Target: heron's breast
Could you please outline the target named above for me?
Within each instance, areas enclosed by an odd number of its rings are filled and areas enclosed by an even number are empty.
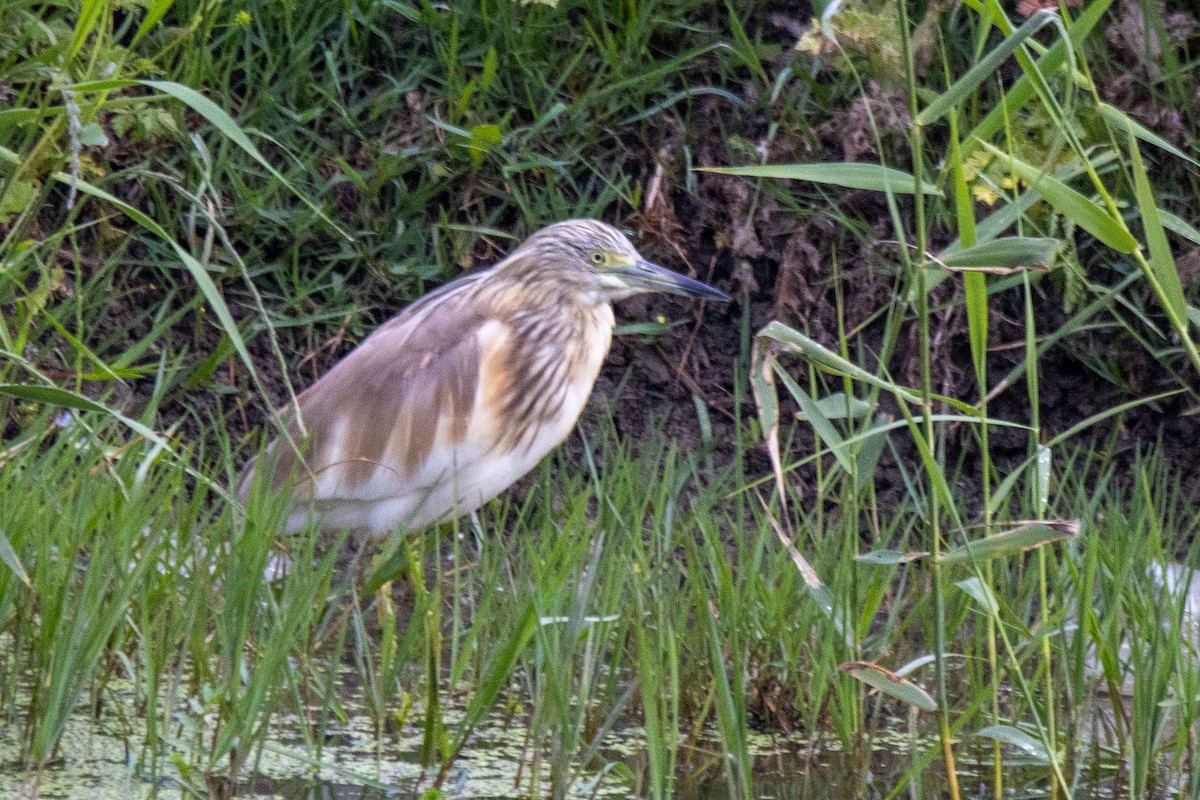
[[[528,453],[535,462],[569,433],[588,398],[611,342],[613,313],[607,303],[595,308],[568,307],[552,317],[543,316],[527,326],[517,326],[509,337],[485,356],[483,361],[486,392],[480,399],[482,408],[496,429],[496,449]]]

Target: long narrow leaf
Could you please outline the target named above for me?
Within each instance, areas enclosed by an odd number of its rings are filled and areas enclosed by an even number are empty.
[[[1163,209],[1159,208],[1158,214],[1161,221],[1166,228],[1195,244],[1200,244],[1200,231],[1189,223],[1176,215]]]
[[[1133,253],[1137,248],[1137,242],[1120,221],[1115,219],[1095,203],[1083,195],[1052,176],[986,142],[981,145],[999,158],[1003,159],[1019,177],[1027,182],[1053,207],[1069,219],[1083,228],[1109,247],[1122,253]]]
[[[32,583],[22,563],[16,553],[9,540],[2,529],[0,529],[0,561],[9,567],[14,573],[27,587],[32,589]]]
[[[986,614],[994,618],[998,618],[999,612],[999,604],[990,588],[977,577],[973,576],[955,584],[976,601]]]
[[[1110,123],[1116,127],[1125,129],[1139,139],[1164,150],[1179,158],[1200,167],[1200,162],[1190,156],[1157,134],[1143,126],[1127,114],[1113,106],[1102,102],[1097,107],[1100,114]]]
[[[884,380],[861,368],[807,336],[779,322],[770,322],[759,331],[756,338],[771,340],[810,359],[816,364],[833,372],[883,389],[909,402],[917,404],[921,402],[920,397],[906,388]]]
[[[458,726],[457,732],[449,752],[454,755],[461,749],[471,731],[491,708],[500,692],[510,682],[518,660],[536,633],[539,618],[532,600],[527,605],[520,621],[502,647],[498,649],[486,667]]]
[[[1044,744],[1017,728],[1007,725],[992,725],[979,730],[975,735],[979,737],[993,739],[1014,746],[1027,755],[1048,763],[1049,759]]]
[[[847,188],[880,191],[890,191],[897,194],[915,194],[915,179],[912,174],[878,164],[847,162],[826,163],[732,167],[704,167],[697,170],[737,176],[800,180],[840,186]],[[921,189],[924,194],[941,196],[940,190],[932,184],[923,183]]]
[[[1161,290],[1161,300],[1171,311],[1174,323],[1185,328],[1180,334],[1186,336],[1187,303],[1183,292],[1183,288],[1160,216],[1134,131],[1129,129],[1129,143],[1136,196],[1149,251],[1148,261]]]
[[[1052,265],[1061,244],[1059,239],[1015,236],[1000,238],[972,246],[941,253],[935,258],[939,264],[949,269],[1001,269],[1010,270],[1023,267]]]
[[[841,435],[824,414],[813,399],[798,385],[786,371],[776,363],[776,372],[796,401],[802,414],[816,432],[827,444],[842,468],[848,472],[853,472],[853,461]]]
[[[1056,19],[1057,15],[1051,11],[1043,9],[1032,15],[1025,23],[979,60],[951,86],[917,115],[916,122],[920,125],[928,125],[944,116],[953,108],[959,107],[980,84],[993,77],[999,65],[1027,40],[1043,27]]]
[[[954,548],[943,553],[940,560],[943,564],[966,563],[1016,554],[1054,542],[1077,537],[1082,523],[1078,520],[1063,520],[1061,521],[1044,521],[1031,522],[966,545]]]
[[[135,44],[141,39],[164,17],[168,10],[172,7],[174,0],[152,0],[147,8],[146,15],[140,25],[133,39],[133,44]]]

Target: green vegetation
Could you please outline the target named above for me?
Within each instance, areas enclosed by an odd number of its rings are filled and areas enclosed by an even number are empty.
[[[754,2],[507,3],[322,3],[239,8],[203,2],[12,3],[0,7],[0,541],[0,727],[16,732],[15,770],[0,779],[32,796],[61,757],[69,720],[118,706],[141,718],[127,756],[147,795],[163,775],[190,797],[220,796],[254,773],[273,725],[289,728],[315,766],[357,698],[380,742],[418,728],[421,789],[450,791],[474,731],[498,708],[525,731],[519,777],[528,796],[566,796],[599,779],[660,799],[718,780],[732,797],[756,796],[751,731],[831,731],[866,789],[873,741],[902,732],[913,744],[883,791],[1054,795],[1199,796],[1200,650],[1188,597],[1200,509],[1191,455],[1162,430],[1198,436],[1197,229],[1195,18],[1168,5],[1098,0],[1010,19],[996,0],[925,10],[894,0],[849,0],[842,12],[812,26]],[[244,508],[227,492],[271,407],[395,307],[467,267],[491,260],[527,231],[574,214],[626,220],[697,267],[711,263],[741,301],[732,320],[706,319],[695,334],[739,339],[729,372],[692,384],[695,443],[620,437],[602,412],[526,486],[469,518],[350,557],[351,544],[314,534],[279,539],[280,499],[255,495]],[[634,347],[694,352],[685,327],[663,319],[626,328]],[[615,756],[611,734],[635,724],[643,730],[637,756]],[[633,365],[608,400],[645,404]],[[764,298],[782,315],[802,309],[805,324],[762,317]]]

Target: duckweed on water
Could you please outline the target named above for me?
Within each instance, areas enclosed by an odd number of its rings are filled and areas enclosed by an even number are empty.
[[[302,800],[321,787],[338,795],[364,799],[415,795],[430,782],[430,773],[419,766],[422,729],[414,725],[380,738],[362,705],[347,699],[348,721],[328,727],[320,760],[313,759],[304,746],[295,717],[283,716],[274,724],[232,797],[245,798],[272,796],[288,800]],[[0,729],[0,798],[27,795],[36,782],[38,797],[102,800],[182,800],[196,796],[197,786],[189,786],[176,765],[187,749],[166,748],[158,777],[151,778],[135,758],[146,735],[130,702],[132,693],[114,688],[99,718],[80,712],[71,717],[63,736],[61,757],[34,776],[19,769],[16,725]],[[529,770],[526,737],[527,718],[512,719],[498,713],[490,715],[477,729],[446,785],[448,796],[503,799],[527,797],[520,772]],[[750,737],[751,752],[763,781],[764,798],[773,796],[769,786],[786,787],[804,775],[807,783],[831,789],[852,787],[846,780],[847,760],[835,738],[756,734]],[[625,798],[635,790],[625,772],[607,769],[582,777],[567,797]],[[710,769],[695,781],[682,783],[687,796],[706,797],[721,787],[719,770],[711,770],[711,762],[720,759],[720,746],[714,730],[707,730],[688,760],[699,765],[710,761]],[[645,758],[644,730],[630,725],[608,734],[601,749],[607,757],[634,764]],[[884,736],[872,748],[902,760],[909,742]],[[463,707],[445,708],[447,721],[452,724],[463,714]],[[194,724],[180,715],[180,730]],[[543,765],[543,780],[549,780],[549,765]]]

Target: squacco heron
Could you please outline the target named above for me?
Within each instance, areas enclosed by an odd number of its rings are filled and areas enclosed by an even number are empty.
[[[570,433],[586,402],[610,346],[614,323],[612,301],[647,292],[663,292],[710,300],[730,299],[710,286],[646,261],[620,231],[594,219],[564,221],[539,230],[493,268],[460,278],[420,298],[384,324],[298,397],[289,425],[292,441],[303,442],[301,460],[290,445],[273,442],[274,486],[295,485],[287,530],[302,529],[315,512],[323,529],[347,529],[376,538],[401,528],[414,529],[474,511],[528,472]],[[247,491],[252,470],[241,487]]]

